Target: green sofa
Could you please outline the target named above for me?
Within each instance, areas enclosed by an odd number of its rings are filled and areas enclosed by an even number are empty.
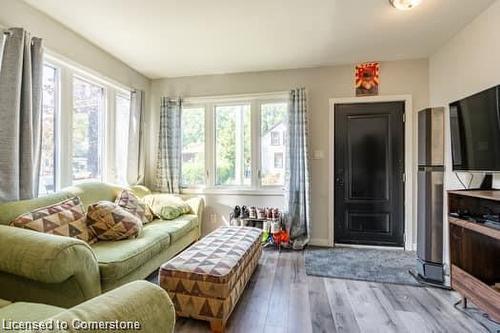
[[[135,281],[103,294],[67,310],[59,307],[44,304],[23,302],[11,302],[0,299],[0,321],[10,326],[33,322],[38,323],[54,323],[54,327],[47,327],[43,330],[33,327],[38,332],[75,332],[79,331],[92,332],[105,331],[97,329],[83,330],[87,325],[99,322],[109,325],[116,325],[116,321],[122,322],[122,325],[127,325],[128,330],[117,330],[111,329],[106,331],[133,331],[145,333],[151,333],[164,332],[169,333],[174,331],[175,321],[175,309],[165,290],[151,283],[144,281]],[[67,323],[68,328],[55,329],[55,322]],[[136,325],[140,325],[140,330],[136,330]],[[24,331],[30,332],[35,330],[25,329]]]
[[[204,204],[202,198],[192,198],[186,201],[191,207],[194,214],[183,215],[174,220],[166,221],[156,220],[145,225],[141,236],[135,239],[116,241],[100,241],[91,245],[77,239],[46,234],[9,226],[9,222],[21,214],[35,209],[56,203],[76,195],[80,197],[85,207],[94,202],[102,200],[114,201],[122,187],[103,183],[84,183],[77,186],[70,187],[54,194],[34,199],[0,204],[0,298],[15,301],[24,301],[48,304],[68,308],[129,282],[145,278],[163,263],[177,254],[199,238],[201,234],[201,218]],[[142,186],[135,186],[130,188],[139,198],[152,192]]]

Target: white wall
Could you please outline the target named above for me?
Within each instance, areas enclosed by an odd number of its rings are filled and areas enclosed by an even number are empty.
[[[132,88],[142,89],[149,93],[150,85],[150,79],[137,72],[121,61],[43,13],[31,7],[22,1],[18,0],[0,0],[0,26],[5,28],[12,27],[22,27],[28,30],[35,36],[43,38],[44,46],[50,50],[81,65],[99,73],[104,76]],[[64,5],[62,1],[60,5]]]
[[[476,18],[429,58],[429,78],[430,102],[432,106],[444,106],[446,111],[446,119],[450,119],[448,107],[449,103],[485,89],[500,84],[500,0],[497,0],[486,10]],[[446,168],[445,185],[446,190],[463,188],[452,172],[452,164],[449,122],[445,122],[445,164]],[[444,248],[446,262],[449,263],[448,252],[449,243],[448,232],[448,226],[445,222],[445,241]],[[474,181],[471,187],[477,187],[483,178],[481,173],[474,175]],[[500,177],[496,176],[494,180],[494,186],[500,189]],[[467,185],[469,179],[469,174],[461,174],[460,176]],[[444,215],[447,216],[447,200],[445,200]]]
[[[156,155],[159,115],[160,96],[181,96],[186,97],[254,93],[282,91],[297,87],[307,87],[309,94],[311,150],[324,150],[324,159],[311,161],[312,203],[312,220],[311,227],[312,239],[318,244],[327,244],[329,227],[328,212],[328,199],[329,155],[328,147],[329,141],[329,98],[354,96],[354,65],[301,69],[218,75],[211,75],[170,79],[153,80],[151,90],[151,104],[150,151],[147,172],[149,183],[152,184],[156,162]],[[414,112],[427,107],[429,103],[428,88],[428,62],[424,59],[381,63],[381,74],[380,95],[412,95]],[[249,196],[242,197],[210,195],[206,197],[209,208],[205,216],[205,230],[211,230],[217,225],[224,223],[224,216],[227,220],[230,207],[236,204],[244,204],[282,207],[283,197]],[[217,220],[215,224],[210,223],[210,214],[217,214]]]

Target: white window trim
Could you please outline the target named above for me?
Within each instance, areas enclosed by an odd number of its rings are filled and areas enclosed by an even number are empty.
[[[114,167],[114,160],[116,143],[114,138],[116,130],[115,123],[116,106],[115,97],[118,95],[124,95],[129,96],[132,89],[114,81],[92,70],[71,61],[53,52],[46,50],[43,62],[57,69],[58,80],[56,110],[56,157],[55,170],[56,187],[55,191],[58,191],[65,187],[73,185],[72,164],[72,133],[73,99],[73,78],[79,78],[104,89],[104,115],[102,115],[102,129],[100,129],[103,135],[101,146],[101,151],[103,159],[100,161],[101,165],[101,177],[98,181],[110,182],[114,182],[116,174]],[[85,180],[77,183],[87,182]]]
[[[61,71],[59,67],[48,61],[44,61],[43,65],[46,65],[55,69],[55,74],[56,78],[55,85],[55,93],[54,118],[54,142],[53,140],[54,148],[54,191],[58,190],[61,182],[60,175],[60,158],[58,153],[60,149],[61,145],[60,143],[61,139],[60,135],[61,121],[60,117],[61,111]]]
[[[72,103],[70,115],[70,126],[66,126],[68,131],[70,132],[71,140],[69,144],[71,154],[68,159],[71,178],[66,181],[71,185],[79,184],[91,181],[105,181],[110,179],[110,166],[111,164],[109,151],[113,149],[109,143],[112,136],[110,133],[110,113],[115,113],[109,111],[114,110],[114,100],[110,98],[112,94],[107,87],[95,81],[80,73],[73,72],[71,76],[71,86],[72,88],[70,92]],[[94,179],[86,179],[74,182],[73,183],[72,166],[71,167],[72,159],[72,139],[73,111],[74,104],[73,101],[73,85],[74,79],[82,81],[100,88],[103,90],[102,100],[104,109],[104,114],[100,115],[99,124],[99,133],[102,133],[103,137],[99,141],[99,152],[101,155],[99,162],[101,170],[100,174],[100,178]],[[70,93],[67,90],[66,93]]]
[[[265,186],[261,184],[261,118],[260,113],[262,104],[288,102],[288,91],[277,92],[257,94],[212,96],[196,97],[191,97],[183,99],[183,107],[188,108],[204,108],[205,112],[205,185],[182,185],[182,193],[189,194],[214,194],[237,195],[269,195],[284,196],[284,186]],[[250,105],[251,113],[251,150],[252,168],[251,185],[216,185],[216,163],[215,159],[216,153],[216,134],[215,107],[223,105],[236,105],[246,104]]]
[[[125,92],[125,91],[113,89],[108,89],[110,95],[108,101],[109,101],[110,111],[107,113],[109,117],[109,124],[112,124],[108,128],[109,145],[107,158],[109,167],[105,170],[108,172],[107,179],[109,181],[118,184],[118,172],[117,167],[115,162],[116,160],[117,148],[118,144],[124,145],[128,145],[128,143],[119,143],[116,141],[118,128],[117,127],[118,123],[116,120],[117,110],[117,106],[116,101],[119,96],[128,100],[131,104],[131,95],[130,91]],[[129,118],[130,120],[130,113]]]

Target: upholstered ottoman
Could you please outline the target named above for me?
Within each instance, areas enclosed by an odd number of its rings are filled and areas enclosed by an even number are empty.
[[[178,316],[194,318],[209,321],[212,332],[222,332],[227,321],[246,285],[258,263],[262,250],[260,243],[262,230],[256,228],[248,227],[229,226],[222,227],[211,233],[177,256],[161,266],[159,276],[160,284],[169,294],[173,302]]]

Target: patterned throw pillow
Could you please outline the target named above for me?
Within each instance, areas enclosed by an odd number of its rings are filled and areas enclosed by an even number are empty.
[[[129,212],[141,219],[142,223],[146,224],[152,221],[154,218],[153,212],[151,210],[148,205],[140,202],[139,198],[132,192],[128,190],[122,190],[115,200],[115,203]]]
[[[138,236],[142,230],[142,221],[136,216],[114,203],[106,201],[100,201],[90,205],[87,211],[87,224],[99,240],[118,240],[134,238]]]
[[[191,207],[185,202],[182,199],[170,194],[150,194],[152,195],[147,195],[142,198],[142,201],[148,205],[152,209],[153,213],[163,219],[167,220],[171,220],[176,218],[182,215],[192,213]]]
[[[73,198],[60,202],[50,206],[44,207],[22,215],[13,220],[10,224],[12,226],[28,229],[45,233],[75,238],[82,240],[88,243],[94,243],[96,240],[95,236],[87,226],[85,212],[79,197],[73,197]]]

